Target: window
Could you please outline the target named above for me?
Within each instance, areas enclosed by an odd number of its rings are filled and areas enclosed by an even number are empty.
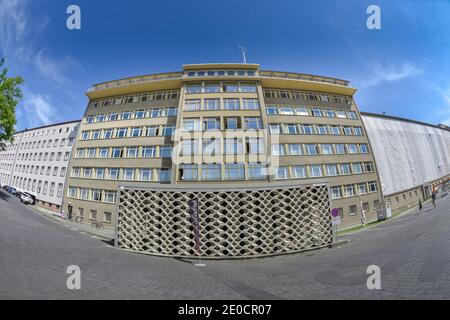
[[[335,113],[337,118],[347,118],[346,112],[342,111],[336,111]]]
[[[108,158],[108,150],[109,152],[108,148],[99,148],[99,158]]]
[[[271,134],[281,134],[281,125],[279,124],[269,124],[269,129]]]
[[[338,154],[345,154],[345,145],[343,144],[335,144],[335,153]]]
[[[84,200],[88,200],[88,189],[86,188],[80,188],[80,198]]]
[[[322,110],[317,108],[313,108],[311,111],[313,116],[316,117],[322,117]]]
[[[142,168],[140,169],[139,170],[139,180],[142,181],[152,181],[152,169],[148,168]]]
[[[199,111],[201,107],[201,100],[199,99],[194,99],[190,100],[186,100],[185,103],[185,111]]]
[[[234,139],[225,139],[225,154],[230,155],[244,154],[243,153],[244,150],[242,140],[237,138],[232,138]]]
[[[51,182],[50,187],[49,196],[53,196],[54,195],[55,187],[55,182]]]
[[[92,132],[92,135],[91,139],[100,139],[101,130],[100,132],[100,130],[96,130]]]
[[[148,126],[146,130],[146,136],[157,136],[158,134],[158,127],[156,126]]]
[[[258,110],[260,106],[259,107],[259,103],[257,99],[243,99],[243,108],[246,110]]]
[[[98,189],[92,189],[91,192],[91,200],[96,201],[102,201],[102,191]]]
[[[356,174],[361,174],[363,171],[362,164],[360,163],[353,163],[352,165],[353,169],[353,173]]]
[[[306,144],[305,146],[307,155],[317,155],[318,153],[318,145],[316,144]]]
[[[323,176],[322,167],[321,165],[313,165],[309,166],[309,176],[312,177],[321,177]]]
[[[111,113],[109,116],[109,121],[116,121],[118,118],[118,114],[114,112],[115,113]]]
[[[205,180],[221,180],[221,165],[219,164],[203,164],[202,167],[202,179]]]
[[[129,111],[124,111],[126,112],[122,112],[121,119],[123,120],[127,120],[131,118],[131,112]]]
[[[72,170],[72,177],[76,177],[74,178],[80,177],[80,173],[81,171],[80,167],[73,167]]]
[[[112,148],[111,157],[112,158],[122,158],[123,150],[122,148]]]
[[[297,125],[295,124],[286,124],[285,129],[286,127],[286,133],[289,134],[296,134],[298,133],[297,129]]]
[[[332,199],[337,199],[342,198],[341,187],[339,186],[333,186],[332,188],[331,186],[331,191]]]
[[[70,157],[70,152],[65,152],[64,157],[64,161],[68,161]]]
[[[268,174],[267,172],[267,168],[265,165],[257,163],[249,163],[248,166],[249,178],[250,180],[254,180],[267,179]]]
[[[104,212],[103,215],[103,221],[107,223],[111,223],[112,219],[112,215],[111,212]]]
[[[353,135],[353,132],[351,127],[345,126],[343,128],[344,135]]]
[[[342,163],[344,164],[340,164],[340,169],[341,175],[347,175],[351,174],[350,164],[348,163]]]
[[[361,195],[362,195],[367,193],[367,187],[366,183],[362,183],[358,184],[358,194]]]
[[[361,144],[360,143],[359,148],[360,153],[368,153],[368,149],[367,144]]]
[[[306,178],[307,176],[306,166],[293,166],[292,169],[294,178]]]
[[[354,134],[360,136],[364,135],[363,134],[362,129],[361,127],[356,127],[352,128],[354,129]]]
[[[86,119],[86,123],[89,124],[93,123],[94,119],[94,116],[92,115],[88,116]]]
[[[284,149],[284,145],[277,144],[273,144],[272,147],[272,155],[277,156],[281,156],[285,154]]]
[[[245,129],[250,130],[258,130],[262,128],[261,119],[256,117],[254,118],[244,118]]]
[[[68,190],[68,197],[75,198],[77,197],[77,188],[75,187],[70,186]],[[40,187],[39,188],[40,190]]]
[[[245,172],[244,165],[242,164],[225,164],[225,180],[244,180],[245,178]]]
[[[281,107],[279,110],[279,114],[282,115],[294,115],[294,112],[292,107]]]
[[[265,152],[265,146],[264,139],[262,138],[248,138],[247,141],[247,149],[249,154],[264,154]]]
[[[126,128],[119,128],[118,130],[117,128],[116,134],[116,138],[122,138],[126,137],[128,129]]]
[[[160,146],[159,151],[160,154],[159,155],[160,158],[171,158],[172,154],[172,147],[170,146]]]
[[[220,130],[220,119],[216,118],[204,118],[203,121],[203,131],[214,130]]]
[[[235,99],[235,98],[230,99],[228,98],[229,99],[224,99],[224,109],[227,110],[239,110],[240,108],[240,104],[239,99]]]
[[[93,220],[97,220],[97,210],[90,210],[90,219]]]
[[[220,87],[219,83],[206,83],[204,89],[205,92],[208,93],[216,93],[220,92]]]
[[[81,135],[81,139],[79,140],[88,140],[89,138],[89,131],[83,131]],[[47,146],[48,147],[50,147],[50,142],[51,144],[52,140],[49,140],[49,142]]]
[[[309,110],[305,107],[299,107],[295,109],[295,111],[296,115],[305,116],[309,116]]]
[[[288,151],[288,155],[301,155],[303,154],[302,145],[300,144],[288,144],[287,147]]]
[[[154,108],[149,110],[149,116],[152,118],[156,118],[161,117],[162,111],[161,113],[161,109],[157,108]]]
[[[91,178],[92,174],[92,168],[84,168],[83,171],[83,177],[86,178]]]
[[[90,158],[95,158],[96,154],[96,148],[90,148],[88,149],[87,150],[87,157]]]
[[[367,172],[372,172],[374,171],[373,166],[371,162],[366,162],[368,163],[364,163],[364,171]]]
[[[352,216],[353,216],[357,214],[357,207],[356,205],[353,205],[349,206],[349,215]]]
[[[142,134],[142,127],[135,127],[131,129],[131,137],[140,137]]]
[[[223,92],[238,92],[238,85],[235,83],[227,83],[223,84]],[[229,73],[228,75],[230,75]],[[230,71],[229,72],[230,74]]]
[[[239,123],[239,122],[238,118],[232,117],[228,118],[225,118],[226,131],[227,130],[236,130],[240,128]]]
[[[284,179],[288,179],[289,177],[289,171],[288,167],[279,167],[278,169],[277,167],[275,174],[275,178],[279,180]]]
[[[192,118],[194,119],[184,119],[183,121],[182,130],[191,132],[194,131],[200,131],[200,119],[196,118]]]
[[[166,116],[171,117],[176,116],[177,114],[177,107],[170,107],[172,108],[167,108],[166,111]]]
[[[134,168],[125,168],[123,169],[122,178],[124,180],[130,181],[134,180],[134,176],[135,170]]]
[[[181,156],[187,156],[198,155],[198,141],[196,140],[183,140],[181,143]]]
[[[66,172],[66,167],[62,167],[60,172],[60,176],[63,177],[65,176]]]
[[[98,115],[97,118],[97,122],[104,122],[106,119],[105,115],[101,114],[103,115]]]
[[[156,147],[154,146],[146,146],[148,147],[143,147],[142,152],[142,157],[145,158],[152,158],[156,157]]]
[[[201,83],[199,84],[191,84],[186,87],[186,93],[193,94],[197,93],[201,93],[202,91],[202,87]]]
[[[251,84],[241,83],[240,88],[240,92],[256,92],[257,90],[255,85],[253,84]]]
[[[137,147],[127,147],[126,156],[128,158],[137,158],[138,156],[139,148]]]
[[[321,150],[321,154],[328,155],[333,154],[333,149],[332,144],[321,144],[320,146]]]
[[[358,149],[356,144],[348,144],[347,147],[348,153],[352,154],[357,153],[358,153]]]
[[[329,118],[334,118],[335,116],[334,111],[329,109],[328,109],[324,111],[324,115]]]
[[[325,125],[316,125],[316,129],[318,134],[320,135],[324,135],[328,134],[327,126]]]
[[[203,147],[202,153],[203,155],[214,156],[221,153],[221,143],[219,139],[215,139],[214,138],[210,139],[205,139],[203,140],[202,149]],[[193,146],[194,148],[196,147],[194,146]]]
[[[354,112],[348,112],[347,114],[349,119],[357,119],[356,113]]]
[[[104,130],[103,134],[103,138],[106,139],[111,139],[113,134],[113,129],[108,129]]]
[[[278,112],[278,108],[273,106],[270,106],[266,108],[266,113],[269,115],[276,115]]]
[[[332,135],[340,135],[340,127],[338,126],[330,126],[330,130]]]
[[[301,132],[302,134],[306,134],[310,135],[314,133],[313,130],[313,129],[312,125],[300,125]]]
[[[141,119],[146,117],[146,111],[144,110],[139,110],[135,112],[135,118],[137,119]]]
[[[355,190],[354,185],[345,185],[344,188],[344,192],[346,197],[356,196],[355,195]]]
[[[109,176],[108,176],[110,180],[118,180],[119,178],[119,168],[109,168],[108,171]]]
[[[368,188],[369,192],[377,192],[377,184],[374,180],[374,182],[369,182],[368,184]]]
[[[326,166],[325,164],[326,170],[327,177],[328,176],[337,176],[338,174],[338,169],[336,164],[327,164]]]
[[[114,191],[105,191],[105,202],[110,203],[115,203],[116,197],[116,192]]]
[[[170,169],[166,168],[160,168],[162,169],[157,169],[157,180],[161,182],[166,182],[170,181],[170,176],[171,172]]]
[[[220,108],[220,99],[205,99],[204,102],[204,110],[209,110],[207,111],[214,110],[219,110]]]
[[[96,168],[95,171],[95,179],[104,179],[105,173],[105,169],[103,168]]]

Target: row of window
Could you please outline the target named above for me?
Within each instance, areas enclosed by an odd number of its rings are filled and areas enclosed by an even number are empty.
[[[272,155],[277,156],[283,156],[316,155],[351,154],[355,154],[359,153],[366,154],[368,153],[368,148],[367,144],[331,144],[327,143],[321,144],[305,144],[292,143],[288,144],[272,144]]]
[[[99,123],[111,121],[125,120],[138,119],[150,118],[169,117],[175,117],[177,114],[177,107],[171,107],[167,108],[160,108],[142,109],[134,111],[113,112],[105,114],[91,115],[86,117],[85,123],[89,124],[94,123]]]
[[[57,139],[53,140],[53,139],[46,140],[42,140],[30,142],[22,142],[20,148],[24,150],[27,149],[32,149],[49,148],[53,147],[54,148],[60,146],[58,147],[72,146],[74,141],[74,138],[70,137],[72,138],[65,139],[67,138]]]
[[[351,119],[356,120],[357,116],[356,112],[352,111],[346,111],[335,109],[325,109],[317,107],[307,107],[303,106],[299,107],[285,106],[268,106],[266,109],[266,113],[269,115],[278,115],[285,116],[289,115],[294,116],[304,116],[323,117],[332,118]]]
[[[287,99],[293,99],[311,101],[318,101],[336,103],[346,104],[351,105],[352,101],[351,97],[335,95],[317,92],[295,91],[291,90],[271,89],[264,89],[264,98]]]
[[[205,82],[201,83],[196,83],[188,84],[186,88],[186,94],[211,93],[228,93],[230,92],[235,93],[240,92],[253,93],[257,92],[257,88],[255,83],[231,82]]]
[[[148,92],[131,95],[114,97],[96,100],[91,102],[91,106],[94,108],[101,107],[106,107],[114,105],[118,105],[132,103],[151,101],[168,100],[175,99],[179,99],[179,90],[171,90],[167,91]]]
[[[48,176],[53,172],[53,176],[57,176],[58,175],[59,167],[53,167],[53,171],[51,166],[29,166],[21,165],[16,168],[17,172],[36,174],[44,175],[45,174]],[[60,173],[60,177],[64,177],[66,173],[66,167],[61,167]]]
[[[333,186],[330,188],[332,199],[338,199],[351,197],[359,195],[364,195],[370,193],[374,193],[378,191],[377,181],[372,181],[370,182],[365,182],[361,183],[344,185],[340,186]]]
[[[275,179],[279,180],[288,179],[293,179],[314,178],[327,176],[328,177],[347,175],[355,174],[372,173],[374,170],[372,162],[361,163],[360,161],[355,163],[324,164],[308,165],[286,166],[278,167],[275,171]]]
[[[269,126],[269,130],[271,134],[290,134],[319,135],[352,135],[361,136],[363,135],[363,131],[362,127],[358,126],[349,126],[331,125],[309,124],[285,123],[270,123]]]
[[[189,71],[187,74],[188,77],[195,77],[214,76],[255,76],[255,71],[251,70],[208,70],[206,71]]]
[[[159,146],[145,146],[141,147],[137,146],[126,147],[111,147],[89,148],[78,148],[75,157],[78,158],[91,158],[89,159],[98,158],[164,158],[171,158],[172,154],[172,146],[168,145],[163,145]]]
[[[222,130],[221,119],[213,117],[206,118],[184,118],[181,127],[182,131],[191,132],[197,131]],[[250,130],[259,130],[263,128],[261,118],[257,117],[224,117],[224,130],[237,130],[241,129]]]
[[[111,223],[112,221],[112,213],[107,211],[104,211],[103,213],[103,217],[102,221],[106,223]],[[89,216],[88,219],[94,221],[98,221],[98,214],[97,210],[93,209],[92,208],[89,212]],[[86,217],[85,216],[85,209],[79,206],[77,216],[83,219],[83,221]]]
[[[64,153],[64,158],[61,151],[56,153],[55,152],[28,153],[19,153],[18,158],[18,160],[29,161],[51,161],[55,160],[58,161],[62,160],[64,161],[68,161],[70,157],[70,152],[68,151]]]
[[[67,194],[67,197],[76,199],[93,201],[109,203],[115,204],[116,200],[116,191],[112,190],[106,190],[77,187],[69,186]]]
[[[119,128],[112,128],[100,130],[94,130],[82,131],[80,138],[81,141],[88,140],[106,139],[123,138],[148,137],[161,136],[172,136],[175,129],[175,125],[155,125],[153,126],[125,127]]]
[[[109,180],[132,181],[159,182],[166,182],[170,181],[170,169],[166,168],[111,168],[97,167],[93,168],[89,167],[72,167],[71,178],[95,179],[100,180]]]
[[[350,205],[348,208],[348,215],[350,216],[354,216],[358,214],[358,206],[356,205]],[[361,207],[360,210],[362,210],[366,213],[369,212],[370,208],[369,202],[363,202]],[[373,203],[373,210],[376,211],[380,205],[380,201],[378,200],[374,200]],[[337,208],[339,211],[340,218],[343,219],[345,218],[345,213],[344,208],[340,207],[342,208]]]
[[[13,185],[24,190],[31,192],[35,192],[38,194],[54,196],[55,192],[56,183],[54,182],[44,181],[35,179],[31,179],[20,177],[16,177],[15,181]],[[56,197],[61,198],[63,190],[63,183],[58,183]]]
[[[207,99],[186,99],[184,105],[184,111],[198,111],[203,110],[203,111],[226,110],[260,110],[260,105],[258,99],[252,98],[211,98]]]

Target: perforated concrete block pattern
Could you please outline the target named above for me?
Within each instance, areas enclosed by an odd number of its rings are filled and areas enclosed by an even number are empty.
[[[198,191],[127,189],[120,190],[118,210],[117,245],[122,248],[151,254],[186,257],[199,256],[195,250],[194,231],[189,212],[188,201],[196,196],[199,201],[199,209],[201,252],[202,257],[249,257],[285,253],[324,246],[332,243],[332,228],[331,224],[329,195],[327,186],[314,186],[290,187],[271,189],[224,191]]]

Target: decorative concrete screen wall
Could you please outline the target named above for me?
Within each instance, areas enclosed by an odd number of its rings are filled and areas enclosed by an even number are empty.
[[[269,186],[249,187],[208,187],[198,188],[194,186],[184,187],[120,187],[117,220],[116,245],[124,249],[157,255],[184,257],[202,256],[211,258],[232,257],[252,257],[292,252],[330,245],[333,239],[330,212],[329,190],[327,184],[315,185],[281,185],[274,183]],[[200,255],[195,249],[195,233],[189,209],[188,201],[198,197],[199,209],[200,241]]]

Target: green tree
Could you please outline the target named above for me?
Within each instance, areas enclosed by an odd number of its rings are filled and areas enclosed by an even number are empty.
[[[0,64],[0,150],[4,149],[6,141],[12,141],[15,130],[16,118],[16,106],[23,97],[21,88],[19,86],[23,84],[23,80],[21,77],[9,78],[7,75],[8,69],[3,67],[4,63],[4,59],[0,59]]]

